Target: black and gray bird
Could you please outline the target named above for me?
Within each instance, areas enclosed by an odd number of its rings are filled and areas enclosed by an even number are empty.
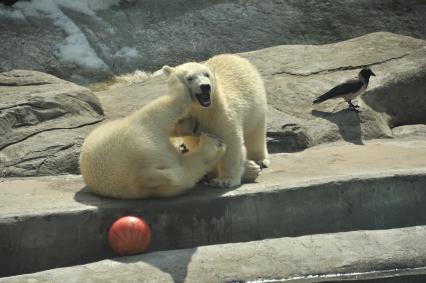
[[[375,75],[370,68],[363,68],[359,73],[357,78],[351,79],[344,82],[336,86],[324,94],[320,96],[313,101],[313,104],[317,104],[330,99],[339,98],[343,98],[349,105],[349,110],[356,111],[358,112],[357,108],[360,106],[352,104],[352,100],[364,93],[368,86],[369,82],[370,76],[375,76]]]

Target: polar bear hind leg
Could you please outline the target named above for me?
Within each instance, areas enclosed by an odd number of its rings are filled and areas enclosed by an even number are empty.
[[[255,161],[261,168],[265,168],[269,167],[270,163],[268,157],[268,153],[266,141],[266,125],[265,120],[259,122],[257,126],[249,133],[245,137],[245,144],[247,152],[247,159]]]

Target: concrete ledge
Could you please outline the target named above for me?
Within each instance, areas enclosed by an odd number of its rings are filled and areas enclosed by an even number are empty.
[[[418,144],[404,143],[403,147],[392,144],[372,144],[363,146],[345,145],[310,149],[300,153],[273,156],[273,167],[262,174],[257,184],[246,184],[237,189],[226,191],[202,187],[185,196],[169,199],[142,201],[123,201],[97,197],[88,193],[79,177],[45,178],[22,180],[2,180],[0,187],[3,197],[0,202],[0,275],[6,276],[89,262],[114,256],[107,247],[106,234],[111,223],[118,217],[129,214],[145,217],[153,231],[152,251],[194,247],[222,243],[252,241],[261,239],[356,230],[388,229],[426,224],[426,177],[425,142]],[[389,150],[396,162],[388,162]]]
[[[330,280],[361,279],[419,274],[426,278],[426,225],[389,230],[367,231],[356,231],[343,233],[312,235],[293,238],[283,238],[241,243],[207,246],[190,249],[168,251],[102,261],[85,265],[51,270],[44,272],[8,278],[0,279],[0,282],[67,282],[71,277],[74,282],[228,282],[236,281],[277,282],[321,282]]]

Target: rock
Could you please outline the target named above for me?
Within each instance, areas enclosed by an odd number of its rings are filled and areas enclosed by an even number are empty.
[[[9,146],[0,151],[0,159],[2,163],[0,166],[0,177],[23,177],[48,175],[71,174],[79,174],[79,164],[78,162],[80,149],[85,137],[93,127],[89,126],[83,126],[82,128],[61,130],[56,130],[41,132],[22,141]]]
[[[426,123],[426,41],[389,33],[380,32],[367,35],[338,43],[315,46],[308,45],[304,46],[297,45],[279,46],[241,54],[256,65],[264,78],[268,96],[269,107],[268,116],[268,144],[271,152],[293,152],[319,144],[342,140],[361,145],[364,140],[392,137],[391,126],[415,123],[421,124]],[[149,79],[142,83],[97,93],[105,109],[107,117],[115,118],[124,116],[144,105],[150,100],[163,94],[166,89],[164,76]],[[360,113],[348,111],[346,103],[342,100],[332,100],[313,106],[313,99],[337,84],[357,75],[360,69],[369,65],[378,76],[371,78],[369,88],[364,96],[365,100],[358,99],[361,109]]]
[[[222,0],[196,2],[189,0],[170,1],[160,0],[132,1],[117,1],[98,4],[81,1],[73,5],[64,1],[50,2],[46,5],[37,5],[36,1],[21,1],[10,7],[0,6],[0,42],[2,42],[2,51],[0,55],[0,71],[7,71],[18,68],[44,71],[78,83],[88,83],[137,69],[152,71],[159,69],[164,64],[174,65],[191,60],[203,60],[215,54],[242,52],[284,44],[321,44],[340,41],[377,31],[388,31],[426,39],[426,26],[424,20],[426,5],[424,0],[383,0],[379,1],[323,0],[298,1],[286,0],[243,1]],[[71,57],[76,50],[74,44],[83,48]]]
[[[268,114],[267,137],[268,149],[270,153],[275,153],[282,152],[284,147],[286,152],[299,151],[312,146],[312,138],[307,133],[307,128],[303,125],[303,121],[293,116],[290,116],[274,108],[270,105],[268,105]],[[283,123],[283,121],[288,121],[288,123]]]
[[[403,125],[426,123],[426,44],[422,48],[406,54],[395,62],[386,62],[376,68],[382,75],[372,86],[372,88],[365,94],[364,100],[375,112],[382,113],[391,128]]]
[[[319,144],[342,140],[361,145],[365,140],[404,135],[396,128],[392,134],[392,127],[410,124],[426,124],[426,41],[388,33],[374,33],[339,43],[316,46],[279,46],[241,54],[256,65],[264,78],[269,100],[268,123],[268,145],[271,152],[294,152]],[[46,74],[28,71],[14,71],[0,74],[1,115],[0,122],[0,171],[1,176],[28,176],[70,173],[78,173],[78,153],[85,136],[93,126],[89,126],[104,119],[98,97],[109,120],[125,116],[166,92],[165,77],[154,76],[141,83],[98,92],[96,97],[87,89]],[[312,100],[338,83],[356,75],[362,66],[370,66],[378,76],[372,78],[364,100],[360,99],[361,113],[347,111],[345,101],[333,100],[313,106]],[[418,133],[409,131],[410,136]]]
[[[99,99],[104,110],[105,115],[107,119],[114,119],[123,117],[136,110],[158,97],[165,94],[167,90],[166,79],[163,75],[150,78],[144,82],[97,92],[94,93]]]
[[[72,83],[62,80],[50,75],[34,71],[15,70],[15,71],[0,73],[0,177],[19,176],[54,175],[68,173],[78,174],[78,161],[79,149],[82,142],[93,124],[103,120],[103,111],[97,97],[87,89]]]
[[[392,129],[394,137],[397,138],[403,139],[404,138],[415,138],[426,139],[426,125],[424,124],[419,124],[415,125],[408,125],[396,127]]]
[[[300,125],[291,123],[282,125],[280,130],[268,131],[267,141],[268,147],[270,153],[277,153],[282,152],[284,147],[286,152],[300,151],[311,146],[311,138],[306,133],[306,128]]]
[[[391,126],[416,123],[426,123],[426,41],[389,33],[373,33],[368,35],[333,44],[314,46],[279,46],[242,54],[254,63],[263,75],[268,94],[268,103],[286,116],[282,116],[281,125],[297,123],[299,132],[303,131],[307,138],[299,144],[301,148],[327,142],[342,140],[362,145],[362,140],[387,137],[392,137]],[[364,100],[358,99],[361,109],[360,114],[346,110],[347,104],[342,100],[332,100],[313,106],[313,99],[339,83],[357,75],[360,69],[365,66],[370,66],[378,76],[372,77]],[[279,132],[269,130],[269,136],[275,136],[282,131],[275,124],[273,128]],[[292,151],[294,147],[283,146],[280,150],[275,147],[274,151]]]

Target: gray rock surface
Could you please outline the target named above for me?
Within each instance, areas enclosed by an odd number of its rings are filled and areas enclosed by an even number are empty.
[[[268,96],[269,107],[268,116],[268,143],[271,152],[289,152],[301,150],[314,145],[342,140],[361,145],[364,140],[379,138],[389,138],[393,136],[391,128],[397,125],[416,124],[426,124],[426,41],[389,33],[380,32],[337,43],[317,46],[309,45],[288,45],[269,48],[241,54],[256,65],[264,78]],[[112,118],[122,117],[142,106],[154,98],[164,93],[166,89],[164,77],[158,76],[141,83],[99,92],[97,94],[105,110],[106,116]],[[369,65],[378,76],[372,77],[367,91],[359,101],[361,112],[357,113],[346,110],[347,104],[342,100],[332,100],[313,106],[312,102],[315,97],[325,92],[337,84],[357,75],[360,69]]]
[[[134,1],[117,1],[118,4],[107,9],[93,11],[77,9],[78,5],[67,4],[62,6],[48,5],[37,5],[37,11],[26,9],[33,3],[23,1],[12,7],[0,6],[0,42],[2,42],[2,52],[0,56],[0,72],[15,69],[31,69],[44,71],[75,82],[84,83],[101,79],[119,73],[127,72],[137,69],[152,71],[159,69],[163,64],[177,64],[191,60],[204,60],[212,55],[227,52],[234,53],[285,44],[320,44],[339,41],[377,31],[388,31],[426,39],[425,17],[426,13],[426,2],[422,0],[325,0],[297,1],[289,0],[242,1],[226,0],[195,1],[187,0],[172,1],[160,0]],[[99,68],[90,68],[90,60],[80,63],[61,57],[60,46],[69,45],[71,37],[88,42],[87,46],[96,57],[94,65],[103,65]]]
[[[270,152],[294,152],[319,144],[342,140],[356,144],[363,144],[366,139],[393,138],[392,127],[413,124],[426,124],[426,41],[389,33],[374,33],[342,42],[320,46],[300,45],[279,46],[241,54],[256,65],[264,78],[269,100],[268,123],[268,143]],[[0,163],[0,176],[27,176],[78,173],[78,152],[82,142],[95,123],[103,119],[100,101],[108,119],[123,117],[166,92],[165,79],[162,75],[152,77],[143,82],[102,91],[95,96],[87,89],[43,73],[26,71],[14,71],[0,75],[1,112]],[[357,75],[362,66],[370,66],[378,76],[373,77],[363,100],[359,100],[361,112],[357,113],[346,110],[346,102],[335,100],[312,106],[312,100],[340,82]],[[418,135],[417,131],[404,131],[405,135]],[[395,131],[396,136],[402,135]]]
[[[74,282],[155,282],[170,283],[185,282],[189,283],[210,282],[214,283],[233,282],[348,282],[372,282],[367,279],[379,279],[379,283],[407,282],[420,283],[426,279],[426,226],[417,226],[397,229],[383,230],[356,231],[295,237],[267,239],[261,241],[203,246],[191,249],[171,250],[109,259],[87,264],[49,270],[37,273],[1,278],[0,282],[5,283],[38,282],[65,282],[72,278]]]
[[[287,144],[290,137],[297,146],[276,148],[278,151],[304,148],[313,145],[342,139],[357,144],[362,144],[365,139],[392,137],[391,128],[397,125],[416,124],[426,124],[426,41],[388,33],[374,33],[338,43],[318,46],[279,46],[242,54],[257,65],[264,78],[268,94],[268,102],[276,111],[270,111],[269,131],[271,137],[286,133],[289,129],[282,126],[290,124],[297,128],[297,134],[287,138]],[[361,68],[367,66],[371,67],[377,76],[371,78],[369,86],[362,99],[358,99],[361,109],[360,114],[346,110],[347,104],[342,100],[331,100],[318,105],[312,106],[313,99],[339,83],[356,76]]]
[[[15,71],[0,73],[0,176],[22,176],[51,175],[69,173],[78,173],[78,163],[79,147],[90,129],[90,125],[103,120],[103,111],[96,96],[86,88],[77,85],[57,78],[51,75],[34,71],[15,70]]]
[[[410,139],[417,138],[426,139],[426,125],[424,124],[418,124],[414,125],[409,125],[396,127],[392,129],[392,130],[394,137],[401,139],[405,139],[410,138]]]

